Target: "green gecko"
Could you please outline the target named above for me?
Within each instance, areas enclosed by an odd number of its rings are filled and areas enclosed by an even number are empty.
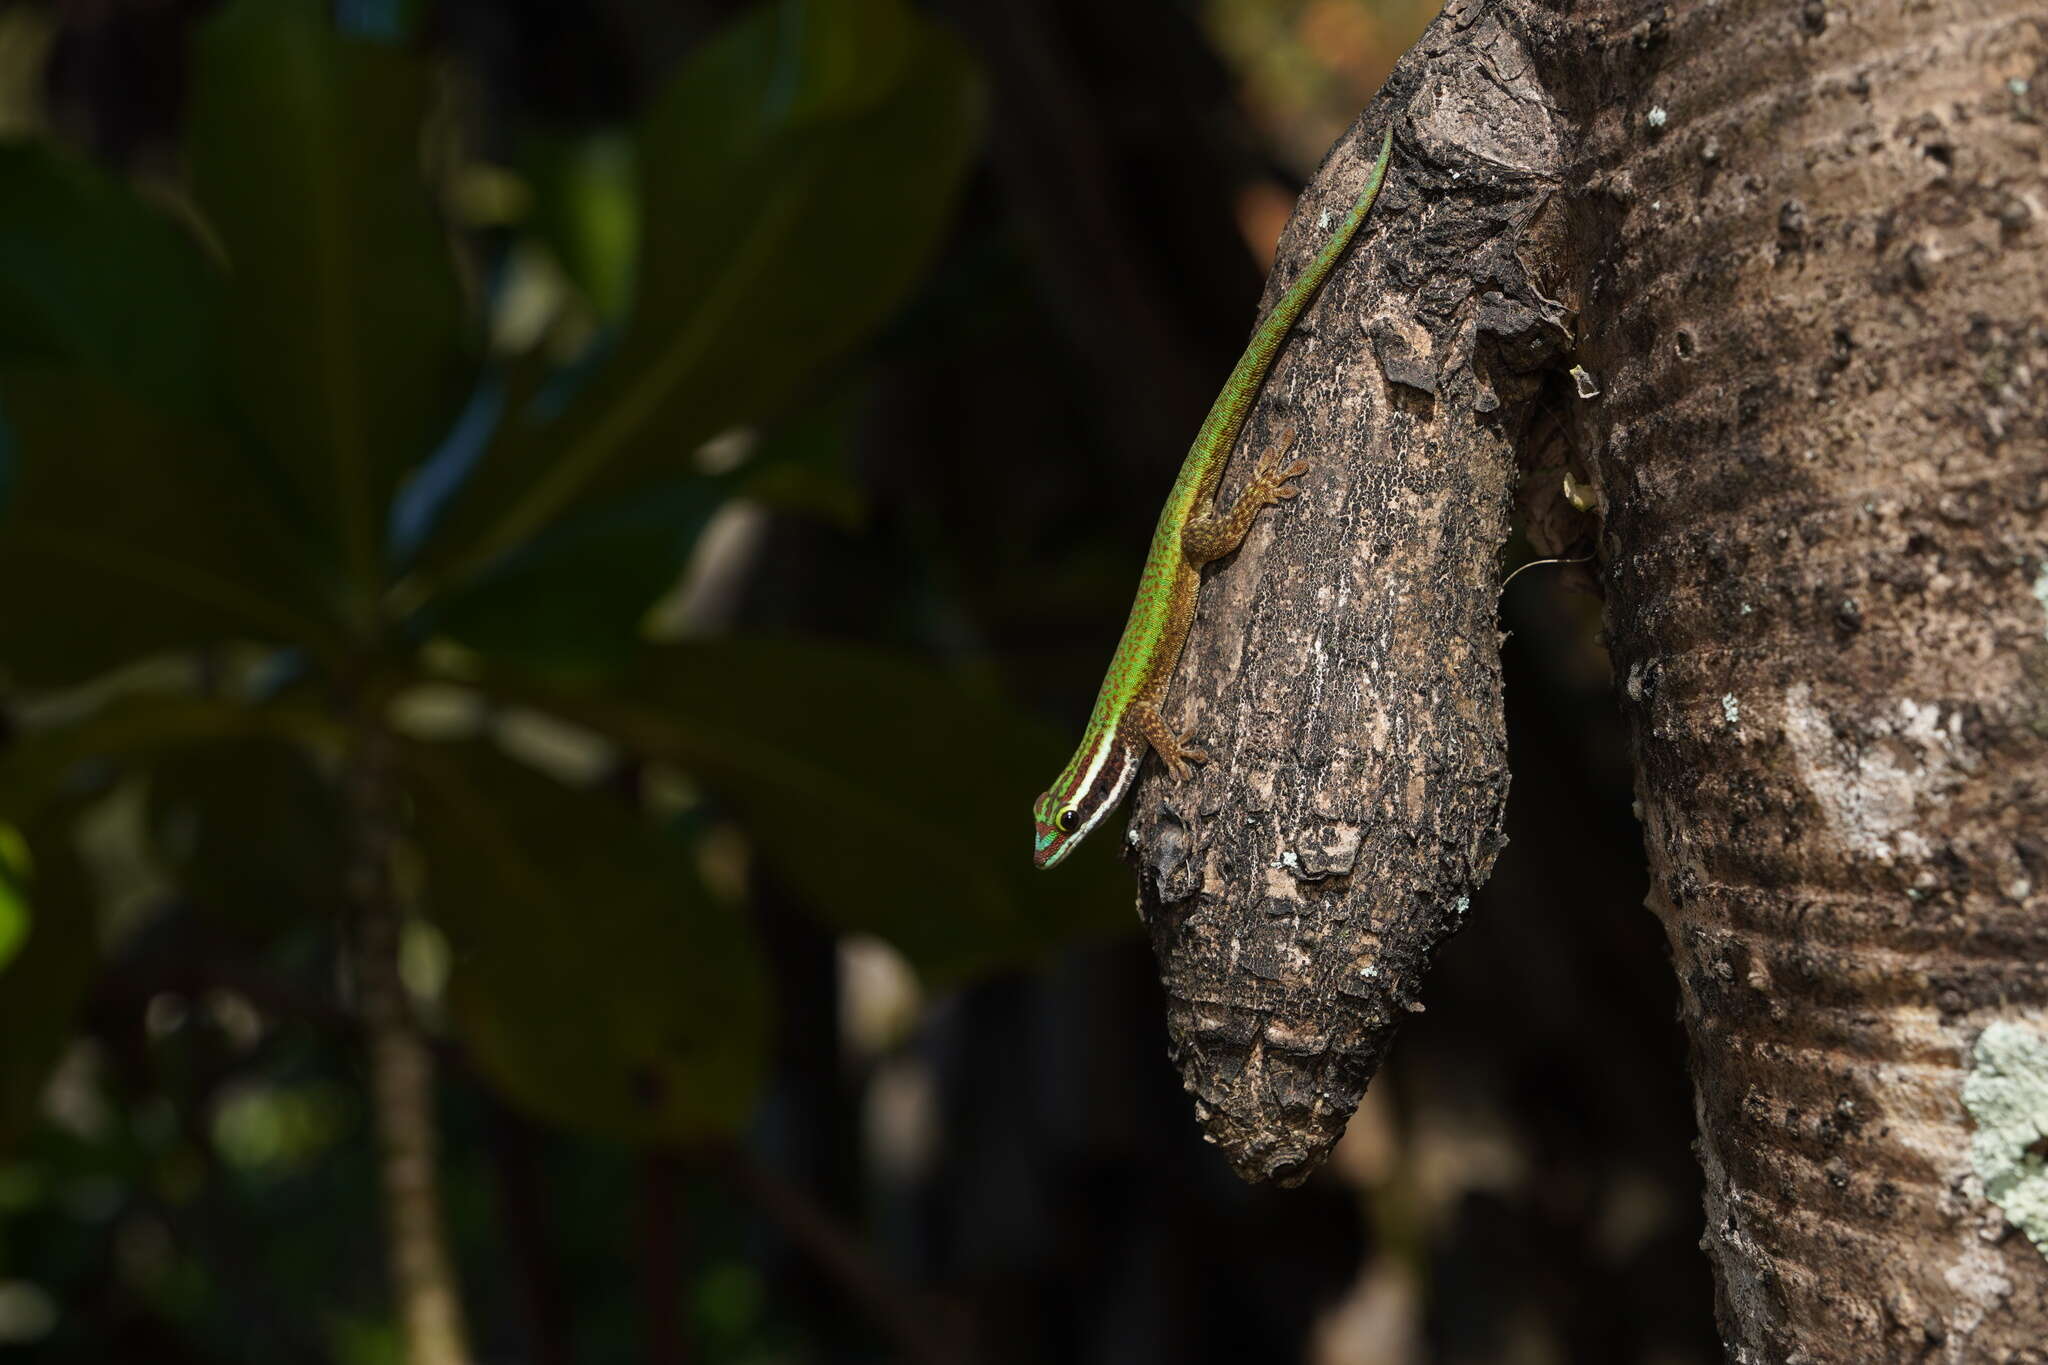
[[[1178,781],[1208,756],[1169,728],[1160,709],[1194,617],[1202,565],[1237,549],[1261,508],[1297,495],[1288,481],[1308,471],[1307,461],[1280,464],[1292,443],[1292,429],[1260,457],[1252,478],[1227,513],[1215,507],[1215,488],[1274,360],[1290,331],[1351,242],[1377,197],[1392,153],[1390,127],[1364,191],[1330,238],[1259,326],[1205,419],[1180,469],[1154,533],[1135,600],[1077,752],[1050,788],[1034,802],[1034,863],[1041,868],[1055,867],[1115,807],[1134,779],[1147,746],[1157,752]]]

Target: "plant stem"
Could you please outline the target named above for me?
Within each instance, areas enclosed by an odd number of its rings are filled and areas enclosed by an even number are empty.
[[[648,1365],[686,1365],[691,1356],[684,1310],[686,1274],[682,1202],[683,1171],[678,1157],[670,1151],[652,1150],[641,1157],[639,1165],[640,1221],[639,1271],[641,1280],[644,1359]]]
[[[411,1017],[399,968],[400,915],[391,879],[392,852],[397,837],[390,737],[374,719],[361,722],[346,781],[356,847],[349,885],[354,908],[356,999],[368,1051],[373,1118],[379,1149],[390,1267],[405,1357],[409,1365],[469,1365],[470,1357],[456,1280],[441,1221],[437,1180],[432,1055]]]
[[[525,1310],[529,1335],[526,1359],[533,1365],[569,1365],[571,1325],[566,1296],[551,1250],[541,1136],[526,1118],[499,1097],[491,1095],[488,1112],[489,1146],[497,1188],[500,1228],[516,1294]],[[462,1067],[459,1055],[447,1059],[452,1066]]]
[[[735,1143],[717,1142],[707,1150],[715,1170],[779,1228],[785,1236],[827,1274],[845,1296],[885,1335],[902,1359],[921,1365],[964,1365],[973,1358],[965,1319],[949,1305],[930,1298],[897,1280],[878,1262],[874,1251],[796,1188]]]

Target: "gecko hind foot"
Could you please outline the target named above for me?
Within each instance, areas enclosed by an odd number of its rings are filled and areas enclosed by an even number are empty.
[[[1256,497],[1265,505],[1296,497],[1301,491],[1287,482],[1308,473],[1312,465],[1306,459],[1297,459],[1283,466],[1281,462],[1292,449],[1296,433],[1292,426],[1283,431],[1277,443],[1263,452],[1257,461],[1247,495]]]
[[[1207,751],[1192,744],[1193,731],[1178,738],[1173,755],[1161,754],[1167,761],[1170,773],[1177,782],[1185,782],[1194,776],[1192,765],[1206,765],[1210,760]]]
[[[1237,550],[1261,509],[1297,497],[1300,490],[1287,482],[1308,472],[1312,466],[1306,459],[1282,464],[1292,446],[1295,432],[1290,428],[1260,456],[1249,481],[1227,511],[1219,509],[1189,521],[1182,531],[1183,554],[1190,564],[1198,566]]]

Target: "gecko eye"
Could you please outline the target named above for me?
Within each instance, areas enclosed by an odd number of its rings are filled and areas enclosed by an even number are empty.
[[[1054,821],[1055,828],[1062,834],[1071,834],[1076,827],[1078,816],[1077,810],[1072,807],[1067,807],[1058,812]]]

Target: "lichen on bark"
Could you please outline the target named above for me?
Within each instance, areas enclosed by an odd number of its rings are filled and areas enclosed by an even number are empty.
[[[2048,1033],[2007,1020],[1995,1020],[1984,1029],[1974,1049],[1971,1068],[1963,1086],[1963,1101],[1977,1126],[1970,1143],[1971,1160],[1988,1199],[2048,1256]]]

